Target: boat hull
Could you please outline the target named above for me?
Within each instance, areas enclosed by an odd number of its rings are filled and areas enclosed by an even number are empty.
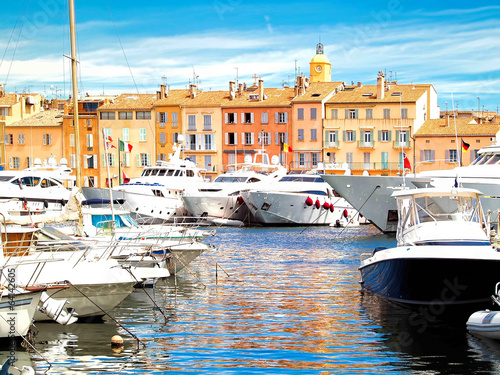
[[[491,291],[498,281],[498,270],[500,266],[500,256],[493,257],[485,257],[481,259],[442,257],[444,258],[428,257],[423,256],[417,258],[407,257],[389,257],[370,263],[366,263],[360,267],[362,287],[389,300],[407,304],[435,306],[438,310],[443,305],[452,305],[485,304],[484,307],[491,305]],[[471,246],[470,251],[474,252]],[[417,246],[421,248],[426,246]]]
[[[241,193],[250,211],[258,223],[269,225],[328,225],[335,224],[343,218],[346,209],[349,217],[356,218],[356,212],[344,199],[336,197],[330,198],[323,196],[311,194],[280,192],[270,192],[249,191]],[[333,211],[323,206],[325,202],[334,206]],[[305,203],[309,197],[314,203],[310,206]],[[319,208],[314,204],[319,201]]]
[[[498,311],[482,310],[484,311],[478,311],[472,314],[469,318],[466,324],[468,331],[474,334],[493,339],[500,339],[500,312]]]
[[[197,217],[202,217],[206,216],[210,218],[218,218],[236,220],[244,222],[247,222],[251,219],[249,211],[247,207],[244,203],[238,201],[238,196],[230,196],[226,195],[220,196],[200,196],[190,195],[188,196],[183,196],[183,200],[186,208],[190,215]]]

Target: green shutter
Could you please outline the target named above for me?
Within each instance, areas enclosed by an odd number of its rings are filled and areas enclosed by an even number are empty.
[[[330,132],[326,130],[325,131],[324,133],[325,135],[324,147],[329,147],[329,134]]]
[[[349,117],[349,110],[347,109],[345,109],[345,119],[348,119]]]

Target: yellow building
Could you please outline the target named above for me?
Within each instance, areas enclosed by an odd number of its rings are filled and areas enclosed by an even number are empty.
[[[292,102],[293,107],[292,114],[292,128],[290,144],[293,148],[293,159],[290,164],[290,169],[305,169],[309,170],[318,167],[318,163],[323,162],[323,120],[325,117],[325,103],[344,87],[343,82],[314,82],[308,85],[304,77],[298,76],[295,88],[295,96]]]
[[[316,55],[312,59],[310,63],[310,82],[331,82],[331,64],[329,60],[324,53],[323,46],[321,43],[318,43],[316,49]]]
[[[7,162],[6,148],[5,146],[8,141],[6,138],[6,131],[5,127],[13,123],[21,120],[43,110],[43,98],[38,94],[6,94],[1,84],[0,86],[0,141],[0,154],[0,166],[6,168],[10,167]]]
[[[324,145],[324,157],[329,173],[343,173],[347,167],[353,174],[360,174],[366,171],[370,174],[390,175],[399,173],[402,167],[403,153],[406,153],[413,165],[415,160],[414,146],[411,141],[414,134],[426,120],[439,118],[439,107],[437,103],[437,94],[433,86],[429,84],[399,84],[395,81],[390,82],[386,81],[383,73],[379,72],[376,85],[364,85],[360,82],[355,86],[346,86],[343,91],[337,93],[325,104],[326,116],[324,123],[325,140]]]
[[[98,139],[94,141],[94,146],[84,152],[83,159],[84,167],[95,170],[95,175],[91,176],[94,180],[94,186],[106,187],[108,179],[106,166],[108,162],[110,169],[110,176],[113,186],[117,186],[123,179],[123,173],[130,178],[140,176],[144,166],[149,166],[154,163],[155,147],[155,120],[153,104],[156,99],[156,95],[150,94],[122,94],[114,99],[109,103],[102,106],[97,109],[99,119],[98,132]],[[114,148],[109,148],[107,162],[103,139],[103,132],[106,137],[111,137]],[[134,148],[119,151],[119,140],[129,144]],[[91,181],[85,181],[87,187]]]
[[[460,165],[467,166],[476,158],[478,150],[484,147],[492,144],[492,140],[500,129],[500,125],[487,122],[481,124],[471,118],[454,118],[446,115],[445,118],[429,120],[426,121],[415,134],[415,150],[417,155],[415,169],[418,172],[432,170],[452,169]],[[462,151],[462,140],[470,146],[466,152]]]
[[[63,112],[56,109],[45,111],[31,115],[5,126],[5,150],[7,157],[7,169],[24,169],[33,166],[35,158],[39,158],[42,162],[54,157],[58,162],[64,156],[63,127]]]

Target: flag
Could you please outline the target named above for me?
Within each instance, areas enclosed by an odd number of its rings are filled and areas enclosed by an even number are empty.
[[[133,147],[132,145],[127,142],[125,142],[121,140],[119,140],[119,151],[131,152]]]
[[[285,152],[293,152],[293,150],[287,143],[283,143],[282,146],[282,151]]]
[[[467,152],[470,146],[471,145],[463,141],[463,138],[462,140],[462,150],[465,154]]]
[[[115,146],[109,142],[106,142],[106,149],[116,148],[116,146]]]
[[[130,178],[128,177],[124,171],[123,172],[123,181],[124,183],[128,183],[130,182]]]
[[[406,153],[404,151],[403,154],[403,161],[404,161],[403,163],[404,169],[409,169],[411,172],[411,165],[408,158]]]

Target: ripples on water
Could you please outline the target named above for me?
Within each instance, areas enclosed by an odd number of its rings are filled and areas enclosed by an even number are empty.
[[[473,372],[494,373],[499,370],[500,348],[498,344],[477,339],[465,332],[465,320],[448,321],[439,316],[431,316],[432,321],[419,320],[414,312],[360,292],[358,267],[362,254],[378,246],[393,246],[394,237],[379,234],[370,225],[346,230],[334,228],[221,228],[212,242],[219,246],[218,250],[201,256],[192,266],[193,273],[186,273],[177,279],[159,283],[154,289],[136,290],[111,314],[148,345],[144,350],[121,328],[107,318],[105,323],[76,324],[66,327],[50,323],[38,323],[37,349],[52,365],[50,373],[183,373],[199,372],[214,374],[250,373],[303,374],[348,373],[454,373]],[[38,356],[19,352],[19,360],[35,367],[38,373],[43,373],[49,365]],[[126,339],[122,352],[114,352],[110,346],[110,338],[117,333]],[[153,305],[149,296],[163,309],[163,314]]]

